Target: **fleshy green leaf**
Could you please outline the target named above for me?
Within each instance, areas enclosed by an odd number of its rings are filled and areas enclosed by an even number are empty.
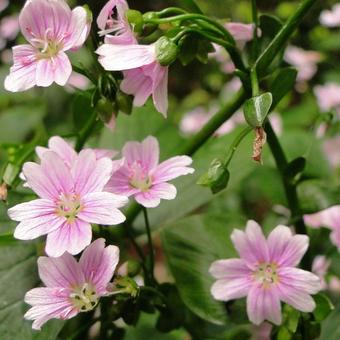
[[[313,313],[314,316],[316,321],[322,321],[327,318],[330,313],[334,310],[334,306],[330,300],[326,295],[322,294],[318,294],[313,297],[316,303],[316,307]]]

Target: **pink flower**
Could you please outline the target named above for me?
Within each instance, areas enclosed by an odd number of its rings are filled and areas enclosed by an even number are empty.
[[[300,48],[293,46],[289,46],[286,50],[284,57],[285,61],[297,68],[298,72],[297,80],[300,82],[304,82],[310,80],[314,76],[317,71],[317,63],[321,61],[321,54],[315,51],[306,51]]]
[[[336,83],[326,83],[325,85],[321,85],[315,86],[314,91],[318,104],[320,108],[323,112],[327,112],[333,109],[335,109],[339,117],[340,117],[340,85]]]
[[[251,329],[252,336],[251,336],[250,340],[271,340],[271,332],[273,328],[273,327],[270,323],[266,322],[264,322],[257,326],[253,325],[253,326]]]
[[[118,194],[129,196],[133,195],[137,202],[145,207],[157,207],[160,203],[160,199],[172,200],[176,197],[177,191],[174,185],[167,183],[168,181],[183,175],[192,174],[195,169],[188,167],[192,162],[191,158],[187,156],[179,156],[173,157],[159,164],[159,145],[156,138],[149,136],[142,142],[129,142],[124,145],[122,152],[123,158],[121,167],[116,172],[115,170],[105,190]]]
[[[336,205],[318,212],[313,214],[304,215],[304,221],[308,226],[316,228],[325,227],[330,229],[331,231],[330,237],[333,244],[338,247],[338,250],[340,250],[340,205]]]
[[[0,37],[7,40],[14,40],[19,32],[20,28],[19,29],[18,16],[16,15],[11,15],[13,16],[8,16],[2,19],[0,23]]]
[[[156,45],[139,45],[130,28],[129,24],[125,18],[125,13],[128,9],[127,3],[123,0],[111,0],[105,5],[100,14],[97,21],[98,26],[102,29],[101,34],[115,33],[114,37],[110,34],[105,36],[105,43],[98,48],[96,52],[99,56],[99,61],[105,70],[114,71],[123,71],[124,78],[121,84],[121,90],[126,93],[134,96],[134,106],[140,106],[144,105],[147,99],[152,95],[155,108],[166,117],[168,106],[167,92],[168,74],[168,67],[161,66],[157,60],[156,55]],[[117,18],[113,19],[112,14],[115,7],[117,10]]]
[[[331,261],[324,256],[323,255],[319,255],[315,257],[312,264],[312,272],[316,274],[320,279],[321,283],[321,286],[323,290],[327,289],[327,284],[325,280],[325,277],[327,273],[331,263]]]
[[[54,151],[45,151],[42,156],[40,165],[29,161],[23,165],[23,173],[29,187],[38,195],[39,199],[19,204],[9,209],[8,213],[11,219],[20,222],[15,230],[14,235],[17,239],[28,240],[47,234],[47,239],[45,251],[50,256],[56,257],[61,255],[66,251],[72,254],[77,254],[90,244],[92,236],[91,223],[106,225],[115,225],[123,222],[126,218],[118,209],[126,204],[128,200],[126,197],[107,192],[103,190],[112,173],[113,163],[108,157],[97,159],[93,150],[82,150],[74,161],[69,160],[70,166],[68,167],[63,159]]]
[[[335,4],[332,8],[331,10],[325,10],[321,12],[320,19],[320,23],[325,26],[332,27],[340,27],[340,4]]]
[[[253,39],[254,29],[254,25],[252,24],[247,24],[236,22],[230,22],[226,24],[225,23],[225,27],[233,37],[235,41],[242,44],[242,46],[247,42],[251,41]],[[261,33],[260,31],[257,33]]]
[[[277,325],[281,324],[282,320],[280,300],[303,312],[310,312],[314,310],[316,304],[310,294],[316,294],[321,288],[319,278],[310,272],[295,268],[298,264],[308,248],[308,235],[292,235],[291,230],[285,226],[277,226],[269,235],[266,240],[260,226],[254,221],[248,221],[245,232],[237,229],[230,235],[236,249],[240,255],[241,259],[228,259],[215,261],[210,268],[210,272],[217,280],[211,288],[211,292],[215,299],[225,301],[241,298],[247,296],[247,314],[251,322],[258,325],[267,320]]]
[[[34,320],[32,328],[40,331],[42,325],[51,319],[69,319],[81,312],[85,312],[93,310],[97,305],[100,297],[110,294],[108,286],[119,260],[119,248],[112,245],[105,247],[105,239],[98,239],[85,249],[78,263],[69,253],[65,253],[60,257],[55,258],[41,257],[38,260],[38,264],[39,276],[46,287],[35,288],[27,292],[25,296],[25,302],[32,306],[27,312],[24,317],[29,320]]]
[[[70,77],[66,85],[67,86],[66,88],[69,92],[73,92],[77,89],[84,90],[88,89],[90,85],[90,83],[89,79],[81,74],[74,72],[72,72]]]
[[[340,164],[340,151],[339,153],[340,147],[340,137],[339,135],[327,140],[323,143],[323,149],[325,153],[327,158],[332,166],[336,169]]]
[[[13,53],[14,65],[10,68],[10,73],[5,80],[5,88],[9,91],[15,92],[22,91],[29,89],[36,85],[44,87],[50,86],[54,82],[62,86],[66,84],[72,72],[72,67],[69,59],[65,52],[69,50],[78,48],[83,45],[89,30],[89,24],[86,10],[81,7],[77,7],[72,11],[64,0],[28,0],[21,12],[19,18],[19,22],[22,34],[30,44],[20,45],[13,47]]]

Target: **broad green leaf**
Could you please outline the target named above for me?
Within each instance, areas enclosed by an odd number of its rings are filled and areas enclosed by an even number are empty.
[[[321,326],[321,333],[319,339],[320,340],[338,340],[340,337],[340,326],[339,328],[340,320],[340,304],[337,304],[336,308],[333,311],[322,323]]]
[[[0,336],[1,340],[52,340],[56,339],[58,334],[62,327],[63,322],[57,321],[50,321],[43,327],[41,332],[31,330],[31,322],[24,320],[23,316],[28,307],[23,300],[26,292],[37,285],[39,281],[37,274],[36,263],[36,255],[35,246],[20,244],[9,247],[1,247],[0,276],[0,288],[1,292],[0,301]]]
[[[316,303],[316,307],[313,313],[314,316],[316,321],[322,321],[326,319],[330,313],[334,310],[334,306],[330,300],[326,295],[322,294],[318,294],[313,297]]]
[[[209,273],[209,268],[212,262],[216,260],[231,257],[235,255],[229,236],[231,231],[234,226],[228,223],[228,216],[219,217],[215,216],[206,216],[196,215],[180,220],[166,226],[161,233],[162,242],[167,258],[170,269],[176,281],[176,284],[182,299],[189,309],[203,319],[216,324],[222,324],[227,322],[225,308],[222,303],[214,300],[210,292],[211,287],[214,281],[213,277]]]

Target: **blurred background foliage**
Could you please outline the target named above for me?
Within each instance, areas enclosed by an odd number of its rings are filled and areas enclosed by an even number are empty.
[[[253,136],[248,136],[239,147],[230,165],[230,181],[227,189],[216,195],[196,184],[199,177],[206,172],[212,160],[225,155],[231,143],[243,127],[240,123],[234,130],[221,136],[213,136],[194,156],[195,175],[186,177],[177,181],[178,195],[177,200],[162,202],[159,208],[150,211],[150,220],[156,236],[157,252],[157,277],[163,282],[176,279],[178,291],[184,304],[182,316],[186,321],[188,331],[196,321],[198,326],[197,339],[238,339],[249,338],[252,330],[239,312],[239,320],[223,320],[226,307],[210,298],[209,289],[212,281],[207,272],[210,263],[215,259],[235,256],[229,237],[231,230],[236,227],[242,228],[248,218],[256,219],[268,231],[280,223],[290,223],[282,184],[267,146],[264,151],[264,165],[260,166],[251,160],[251,145]],[[332,165],[324,148],[324,143],[339,134],[339,121],[330,119],[331,115],[320,111],[313,89],[315,85],[330,82],[340,83],[340,29],[329,29],[319,25],[319,11],[331,7],[336,1],[318,1],[294,35],[290,43],[303,49],[318,51],[322,57],[314,77],[295,91],[290,92],[280,103],[276,110],[282,122],[281,142],[290,161],[303,155],[307,161],[304,176],[310,181],[299,189],[304,212],[314,212],[339,202],[340,170]],[[54,85],[46,89],[38,88],[22,93],[7,93],[2,86],[10,65],[9,48],[15,44],[25,43],[20,33],[16,39],[6,42],[1,51],[0,81],[0,174],[6,179],[21,169],[9,168],[7,163],[29,154],[37,144],[45,144],[49,136],[60,135],[72,139],[84,125],[93,111],[86,96],[72,86],[62,88]],[[195,60],[184,67],[178,61],[171,67],[169,83],[170,107],[167,121],[155,110],[150,102],[144,108],[134,109],[131,115],[119,114],[114,132],[99,124],[87,144],[92,147],[101,147],[119,150],[127,140],[141,140],[152,133],[160,140],[162,160],[170,156],[189,137],[178,128],[185,114],[200,107],[207,112],[215,111],[235,93],[228,85],[234,76],[221,71],[221,64],[212,57],[205,65]],[[32,332],[30,323],[23,321],[22,316],[27,307],[22,301],[25,292],[37,284],[36,256],[42,253],[42,242],[16,242],[9,236],[16,225],[7,218],[7,207],[31,198],[33,194],[18,183],[18,186],[9,191],[8,201],[0,204],[0,234],[7,234],[0,241],[0,339],[56,339],[58,335],[64,340],[83,336],[81,325],[86,323],[86,317],[70,321],[60,334],[64,322],[49,322],[41,333]],[[156,321],[159,329],[176,328],[166,324],[167,315],[142,313],[135,327],[125,327],[127,331],[114,339],[188,339],[187,332],[181,328],[165,334],[155,330]],[[205,14],[230,21],[251,22],[250,2],[229,0],[196,1]],[[339,267],[340,259],[335,247],[330,244],[326,230],[309,230],[313,252],[326,252],[332,260],[331,274],[340,276]],[[275,15],[284,22],[296,9],[299,1],[276,1],[258,0],[259,12]],[[146,0],[130,0],[130,7],[144,12],[163,9],[168,6],[183,5],[186,1]],[[322,328],[321,339],[339,339],[339,328],[333,329],[340,321],[340,306]],[[89,41],[86,47],[70,55],[73,63],[93,68],[93,47]],[[123,237],[122,227],[112,228],[110,239],[121,246],[122,262],[135,255]],[[70,5],[89,4],[95,19],[105,1],[69,1]],[[1,18],[18,13],[25,1],[10,1],[10,6],[0,14]],[[144,225],[142,219],[138,217],[133,224],[143,242]],[[317,137],[316,132],[323,123],[328,127],[322,137]],[[337,303],[339,296],[332,294],[333,303]],[[94,22],[92,30],[95,37],[97,28]],[[190,241],[190,247],[182,241]],[[201,301],[197,303],[197,294]]]

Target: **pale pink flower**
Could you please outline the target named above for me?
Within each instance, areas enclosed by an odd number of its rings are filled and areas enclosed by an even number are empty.
[[[294,46],[290,46],[286,49],[284,57],[285,61],[292,65],[296,67],[298,72],[297,79],[300,82],[305,82],[309,80],[316,74],[317,70],[317,63],[321,61],[321,53],[314,51],[306,51],[298,47]]]
[[[123,0],[110,0],[104,7],[99,16],[97,21],[98,25],[102,30],[99,34],[107,34],[105,37],[105,43],[98,48],[96,52],[99,56],[99,61],[105,70],[114,71],[123,71],[124,78],[121,84],[121,90],[127,94],[134,96],[134,106],[140,106],[144,105],[147,99],[152,95],[155,108],[166,117],[168,106],[167,90],[168,76],[168,67],[161,66],[157,60],[155,44],[147,45],[139,45],[125,17],[125,13],[128,9],[127,3]],[[113,9],[117,9],[117,18],[112,17]],[[108,33],[116,33],[112,36]]]
[[[77,7],[72,11],[64,0],[28,0],[21,12],[19,18],[19,24],[23,35],[30,44],[20,45],[13,47],[13,53],[14,65],[10,68],[10,73],[5,80],[5,88],[9,91],[15,92],[22,91],[29,89],[36,85],[44,87],[50,86],[54,82],[62,86],[66,84],[71,74],[72,70],[71,62],[65,52],[69,50],[76,49],[83,45],[89,30],[89,25],[87,13],[85,9],[81,7]]]
[[[271,340],[271,334],[273,327],[270,323],[266,322],[264,322],[259,325],[260,326],[253,325],[251,329],[252,336],[251,336],[250,340]]]
[[[8,6],[9,2],[8,0],[0,0],[0,12],[2,11]]]
[[[310,227],[316,228],[325,227],[330,229],[331,231],[330,237],[332,242],[338,249],[340,252],[340,205],[336,205],[318,212],[313,214],[308,214],[304,215],[304,222]]]
[[[312,264],[312,272],[316,274],[320,279],[321,283],[321,286],[323,290],[327,289],[327,284],[325,280],[325,277],[327,273],[331,263],[332,262],[323,255],[319,255],[315,257]]]
[[[195,169],[188,167],[192,162],[191,158],[187,156],[179,156],[173,157],[159,164],[159,144],[155,137],[149,136],[142,142],[127,142],[123,148],[122,153],[123,158],[122,165],[118,170],[114,172],[109,182],[105,188],[108,191],[126,196],[133,196],[137,202],[145,207],[155,207],[159,205],[161,199],[171,200],[176,197],[177,191],[174,185],[167,183],[168,181],[183,175],[192,174]]]
[[[339,294],[340,292],[340,279],[338,277],[334,276],[332,276],[329,281],[329,290],[333,293]]]
[[[325,26],[330,27],[340,27],[340,4],[335,4],[332,8],[331,10],[325,10],[321,12],[320,17],[320,23]]]
[[[225,24],[225,27],[228,31],[233,37],[237,43],[241,43],[243,47],[245,43],[250,41],[253,39],[254,29],[254,25],[252,24],[247,24],[236,22],[230,22]],[[261,34],[260,30],[258,31],[259,35]]]
[[[42,156],[40,165],[29,161],[23,165],[23,173],[29,187],[38,195],[39,199],[19,204],[7,210],[11,219],[20,222],[16,228],[14,234],[15,239],[30,240],[47,234],[47,240],[45,250],[48,255],[56,257],[61,255],[66,251],[72,254],[77,254],[90,244],[92,236],[91,223],[106,225],[115,225],[124,222],[125,216],[117,209],[127,204],[128,198],[104,191],[104,187],[112,175],[113,163],[109,158],[101,158],[97,160],[93,150],[82,150],[74,161],[68,160],[72,166],[67,166],[64,161],[55,151],[45,151]]]
[[[90,84],[90,82],[88,78],[76,72],[72,72],[70,77],[66,85],[66,89],[70,92],[74,92],[76,89],[85,90],[89,88]]]
[[[339,135],[325,141],[324,141],[323,145],[323,149],[325,153],[327,158],[332,166],[336,168],[340,166],[340,137]]]
[[[69,319],[81,312],[85,312],[93,310],[98,304],[100,297],[110,295],[109,283],[113,275],[119,260],[119,248],[113,245],[105,246],[105,239],[98,239],[85,249],[85,250],[80,258],[79,262],[67,252],[60,257],[55,258],[43,257],[39,257],[38,262],[38,267],[40,279],[46,287],[35,288],[27,292],[25,296],[25,302],[32,306],[27,312],[24,317],[29,320],[34,320],[32,328],[40,331],[42,325],[51,319]]]
[[[318,104],[321,110],[321,111],[326,112],[331,111],[329,110],[335,109],[337,113],[337,114],[340,118],[340,84],[334,83],[326,83],[325,85],[321,85],[315,86],[314,91],[314,93],[317,99]]]
[[[215,299],[225,301],[241,298],[247,296],[247,313],[250,321],[259,326],[265,319],[277,325],[281,324],[282,320],[280,300],[303,312],[310,312],[314,310],[316,304],[310,294],[315,294],[321,289],[319,277],[302,269],[295,268],[298,264],[307,250],[309,241],[308,236],[304,235],[293,235],[290,229],[285,226],[277,226],[269,235],[266,240],[260,226],[254,221],[248,221],[245,232],[237,229],[231,233],[231,238],[236,249],[240,255],[241,259],[228,259],[215,261],[210,268],[210,272],[217,280],[211,288],[211,292]]]

